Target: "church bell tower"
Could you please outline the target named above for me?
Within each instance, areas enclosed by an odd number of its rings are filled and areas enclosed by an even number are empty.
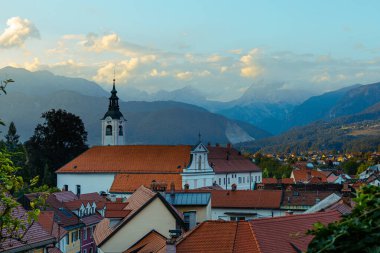
[[[115,88],[115,77],[113,80],[113,88],[111,92],[111,95],[109,99],[109,105],[108,110],[105,114],[101,121],[102,123],[102,146],[113,145],[125,145],[125,129],[126,121],[119,109],[119,106],[117,92]]]

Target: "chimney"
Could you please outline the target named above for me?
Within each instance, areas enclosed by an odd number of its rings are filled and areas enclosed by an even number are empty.
[[[175,191],[175,186],[174,182],[171,182],[170,187],[171,196],[172,195],[174,195]]]
[[[186,190],[189,190],[189,184],[186,183],[184,186],[185,191]]]
[[[216,147],[219,147],[221,145],[218,143],[216,143]]]
[[[232,184],[231,189],[233,190],[231,191],[236,191],[237,189],[237,185],[236,184]]]
[[[342,199],[343,203],[349,206],[351,206],[351,189],[349,187],[348,183],[344,183],[343,186],[342,190],[341,191],[342,195]]]
[[[309,181],[312,177],[312,175],[311,170],[308,170],[307,173],[307,181]]]
[[[230,151],[228,150],[226,153],[226,160],[229,160],[230,155]]]
[[[166,253],[176,253],[176,242],[177,238],[181,235],[182,231],[178,229],[174,229],[176,230],[169,230],[169,233],[170,237],[166,242]]]

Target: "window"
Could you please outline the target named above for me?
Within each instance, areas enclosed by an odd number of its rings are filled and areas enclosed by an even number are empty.
[[[66,245],[69,245],[70,238],[68,237],[70,237],[70,233],[69,232],[66,236]]]
[[[92,246],[89,250],[89,253],[93,253],[93,249]]]
[[[242,180],[241,181],[241,177],[238,177],[238,183],[241,184]]]
[[[221,185],[221,178],[219,178],[219,185]]]
[[[87,240],[87,229],[89,228],[85,227],[83,230],[83,240]]]
[[[123,127],[121,126],[119,126],[119,136],[123,136]]]
[[[255,176],[255,182],[257,182],[257,176]]]
[[[230,178],[228,178],[228,184],[230,184]]]
[[[223,184],[226,185],[226,178],[223,179]]]
[[[81,194],[81,186],[80,185],[76,185],[76,194],[79,195]]]
[[[198,158],[198,170],[201,170],[202,166],[201,167],[202,162],[202,158],[200,155]]]
[[[84,248],[83,253],[87,253],[87,250],[85,249]]]
[[[65,184],[63,187],[64,192],[65,191],[68,191],[68,185]]]
[[[245,177],[242,177],[243,181],[244,184],[245,182]]]
[[[230,217],[230,220],[233,221],[244,221],[245,219],[245,217],[243,216],[238,216],[234,217]]]
[[[107,136],[111,136],[112,134],[112,126],[111,125],[107,125],[106,128],[106,134]]]
[[[186,212],[182,213],[184,214],[184,220],[185,226],[187,229],[191,229],[196,226],[196,212],[194,211],[188,211],[190,212]]]

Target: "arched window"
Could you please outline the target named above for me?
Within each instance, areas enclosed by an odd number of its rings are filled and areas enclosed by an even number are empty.
[[[107,125],[106,130],[106,135],[108,136],[112,135],[112,126],[111,125]]]
[[[199,156],[198,161],[198,169],[201,170],[201,166],[202,160],[201,162],[202,156]]]
[[[120,124],[119,129],[119,136],[123,136],[123,128]]]

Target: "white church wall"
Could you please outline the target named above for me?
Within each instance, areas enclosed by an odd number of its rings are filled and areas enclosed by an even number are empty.
[[[68,186],[68,190],[76,194],[77,192],[77,185],[80,185],[81,194],[104,191],[104,192],[108,192],[114,180],[115,174],[111,173],[101,173],[87,174],[89,173],[83,174],[74,174],[62,173],[57,175],[57,187],[62,190],[66,184]]]
[[[254,185],[262,182],[262,172],[245,172],[243,173],[232,173],[216,174],[214,180],[218,185],[225,189],[231,189],[232,184],[236,184],[238,190],[246,190],[253,189]]]
[[[231,217],[244,217],[246,221],[247,220],[259,218],[266,218],[271,217],[284,216],[285,214],[285,210],[267,209],[256,209],[254,208],[250,209],[228,208],[212,208],[212,220],[216,220],[220,219],[227,220],[231,220]]]

